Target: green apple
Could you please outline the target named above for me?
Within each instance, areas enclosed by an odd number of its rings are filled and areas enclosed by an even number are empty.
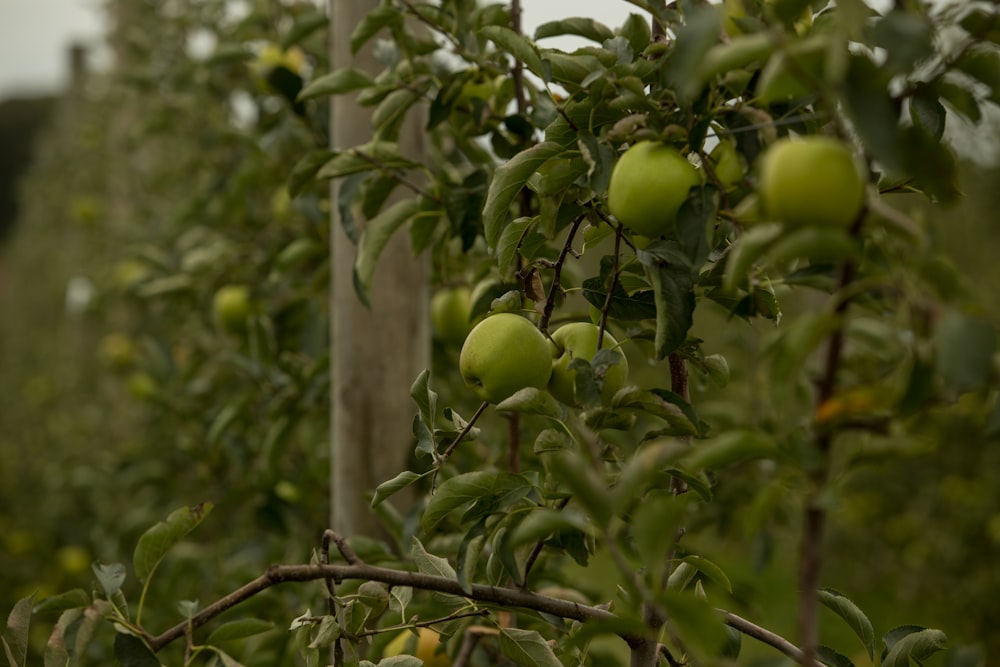
[[[758,188],[763,211],[768,218],[792,226],[814,225],[833,227],[847,227],[854,221],[864,205],[866,188],[865,181],[850,150],[840,140],[824,136],[811,136],[797,139],[789,138],[780,139],[770,146],[761,158]]]
[[[664,143],[652,141],[640,141],[623,153],[613,169],[608,188],[608,205],[611,213],[626,227],[636,233],[651,237],[658,237],[672,230],[675,224],[676,214],[686,199],[691,188],[701,183],[701,177],[697,168],[671,146]]]
[[[562,326],[552,334],[550,345],[552,349],[552,372],[547,389],[556,398],[567,405],[580,406],[575,394],[575,371],[569,368],[571,361],[577,359],[592,360],[597,351],[598,326],[589,322],[576,322]],[[601,395],[602,402],[607,404],[618,390],[624,386],[628,376],[628,364],[623,355],[619,363],[608,367],[604,379]],[[618,349],[618,342],[606,330],[602,342],[601,349]]]
[[[135,363],[138,357],[138,351],[131,338],[121,333],[109,333],[100,340],[98,351],[98,357],[106,366],[115,371],[124,371],[130,369]]]
[[[450,345],[461,345],[470,329],[471,291],[468,287],[442,288],[435,293],[431,300],[430,306],[431,322],[435,337],[443,343]]]
[[[402,655],[412,655],[422,660],[425,667],[451,667],[451,659],[447,654],[438,652],[438,648],[441,642],[439,633],[429,627],[420,627],[416,636],[408,630],[401,632],[388,643],[383,651],[383,658],[387,658]]]
[[[746,168],[745,162],[742,156],[737,150],[735,142],[729,139],[723,139],[710,153],[710,158],[715,175],[726,189],[730,190],[742,181]]]
[[[247,322],[250,312],[250,295],[249,288],[244,285],[227,285],[220,288],[214,295],[212,307],[214,319],[220,330],[229,333],[240,333],[246,330]]]
[[[552,357],[547,339],[528,319],[512,313],[499,313],[488,317],[474,327],[466,338],[460,354],[459,365],[462,378],[480,398],[491,403],[499,403],[521,389],[528,387],[545,388],[550,378]]]

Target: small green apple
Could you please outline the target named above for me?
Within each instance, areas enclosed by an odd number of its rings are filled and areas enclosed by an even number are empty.
[[[758,189],[765,216],[790,226],[812,225],[834,227],[846,227],[854,221],[864,205],[866,188],[864,179],[850,150],[836,138],[823,136],[811,136],[796,139],[790,138],[780,139],[770,146],[761,158]]]
[[[742,181],[746,168],[745,161],[737,149],[735,142],[729,139],[723,139],[710,153],[710,158],[715,175],[726,189],[730,190]]]
[[[621,155],[612,172],[608,190],[608,205],[611,213],[626,227],[636,233],[651,237],[657,237],[673,230],[677,212],[686,199],[691,188],[702,183],[699,170],[669,144],[652,141],[640,141],[632,146]]]
[[[212,307],[214,319],[219,329],[227,333],[240,333],[246,330],[247,322],[250,312],[250,295],[249,288],[244,285],[227,285],[220,288],[214,295]]]
[[[401,632],[388,643],[383,650],[383,658],[387,658],[402,655],[412,655],[422,660],[425,667],[451,667],[451,659],[446,653],[438,653],[438,648],[441,642],[439,632],[427,627],[420,627],[416,636],[408,630]]]
[[[461,345],[470,329],[471,291],[468,287],[442,288],[435,293],[431,300],[430,306],[431,322],[435,337],[443,343],[450,345]]]
[[[459,365],[461,374],[464,380],[480,398],[491,403],[499,403],[521,389],[528,387],[545,388],[549,380],[552,368],[550,346],[544,335],[527,318],[511,313],[499,313],[488,317],[474,327],[466,338],[460,354]]]
[[[575,394],[575,371],[569,368],[571,361],[577,359],[592,360],[597,351],[598,326],[589,322],[576,322],[562,326],[552,334],[550,344],[552,351],[552,371],[547,390],[556,398],[567,405],[580,406]],[[624,386],[628,376],[628,364],[623,354],[621,361],[607,368],[601,392],[601,401],[607,405],[618,390]],[[618,349],[618,342],[606,330],[602,342],[601,349]]]
[[[130,369],[135,363],[138,357],[138,351],[132,339],[121,333],[109,333],[101,339],[98,349],[98,357],[109,369],[119,372]]]

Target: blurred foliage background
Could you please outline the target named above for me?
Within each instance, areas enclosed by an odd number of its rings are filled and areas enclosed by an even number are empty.
[[[165,591],[180,586],[207,602],[260,573],[268,563],[307,561],[328,516],[327,233],[329,203],[323,187],[290,199],[286,193],[291,165],[312,148],[325,145],[325,105],[293,102],[310,68],[325,69],[325,17],[310,3],[257,3],[256,10],[235,19],[217,2],[138,3],[112,39],[123,65],[108,74],[91,74],[78,100],[58,108],[34,146],[35,157],[20,181],[17,222],[0,252],[0,611],[34,590],[39,596],[91,585],[90,563],[127,561],[138,535],[174,508],[210,500],[216,508],[197,538],[175,557],[155,584]],[[842,456],[865,458],[869,464],[838,480],[826,571],[886,630],[901,619],[946,629],[954,645],[980,641],[989,655],[1000,656],[1000,581],[999,423],[988,422],[998,397],[968,395],[948,419],[929,420],[923,441],[893,443],[891,451],[869,449],[862,438],[844,447]],[[759,508],[744,506],[739,483],[722,489],[718,527],[697,539],[729,572],[764,624],[793,635],[794,591],[770,583],[794,567],[795,511],[774,514],[751,555],[736,550]],[[988,320],[1000,325],[995,291],[1000,284],[997,245],[1000,169],[964,162],[965,197],[944,212],[925,212],[957,268],[955,289],[986,305]],[[752,368],[762,334],[723,319],[697,323],[728,348],[732,367]],[[248,310],[235,328],[218,321],[212,300],[226,284],[249,288]],[[695,401],[723,415],[732,395],[750,395],[760,378],[749,374],[724,391],[697,386]],[[280,664],[285,637],[279,632],[248,648],[255,664]],[[308,592],[249,603],[270,607],[279,599],[297,616],[308,604]],[[150,626],[165,626],[176,618],[175,610],[151,610]],[[766,496],[781,506],[781,487]],[[922,206],[901,194],[899,206]],[[758,473],[748,466],[746,484]]]

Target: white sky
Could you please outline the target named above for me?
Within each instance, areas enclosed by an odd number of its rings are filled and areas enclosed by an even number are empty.
[[[0,0],[0,100],[10,96],[55,93],[67,83],[69,71],[67,49],[72,42],[81,42],[96,49],[102,48],[104,0]],[[623,0],[522,0],[524,25],[527,31],[544,22],[567,16],[590,16],[615,28],[632,11],[641,11]]]

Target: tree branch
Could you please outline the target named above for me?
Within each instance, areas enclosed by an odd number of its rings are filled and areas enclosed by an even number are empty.
[[[799,554],[798,640],[802,648],[801,664],[808,667],[818,664],[817,660],[819,641],[819,602],[817,592],[822,564],[822,543],[825,530],[826,512],[816,501],[826,485],[828,477],[828,463],[835,430],[825,429],[816,432],[815,443],[821,460],[811,474],[812,488],[806,500]],[[838,300],[834,313],[840,319],[837,328],[831,335],[827,346],[823,372],[818,384],[816,404],[822,405],[834,396],[845,340],[845,326],[844,317],[850,304],[850,298]],[[856,266],[852,260],[843,260],[840,266],[835,296],[854,281]],[[866,211],[862,210],[851,229],[852,235],[857,236]]]

